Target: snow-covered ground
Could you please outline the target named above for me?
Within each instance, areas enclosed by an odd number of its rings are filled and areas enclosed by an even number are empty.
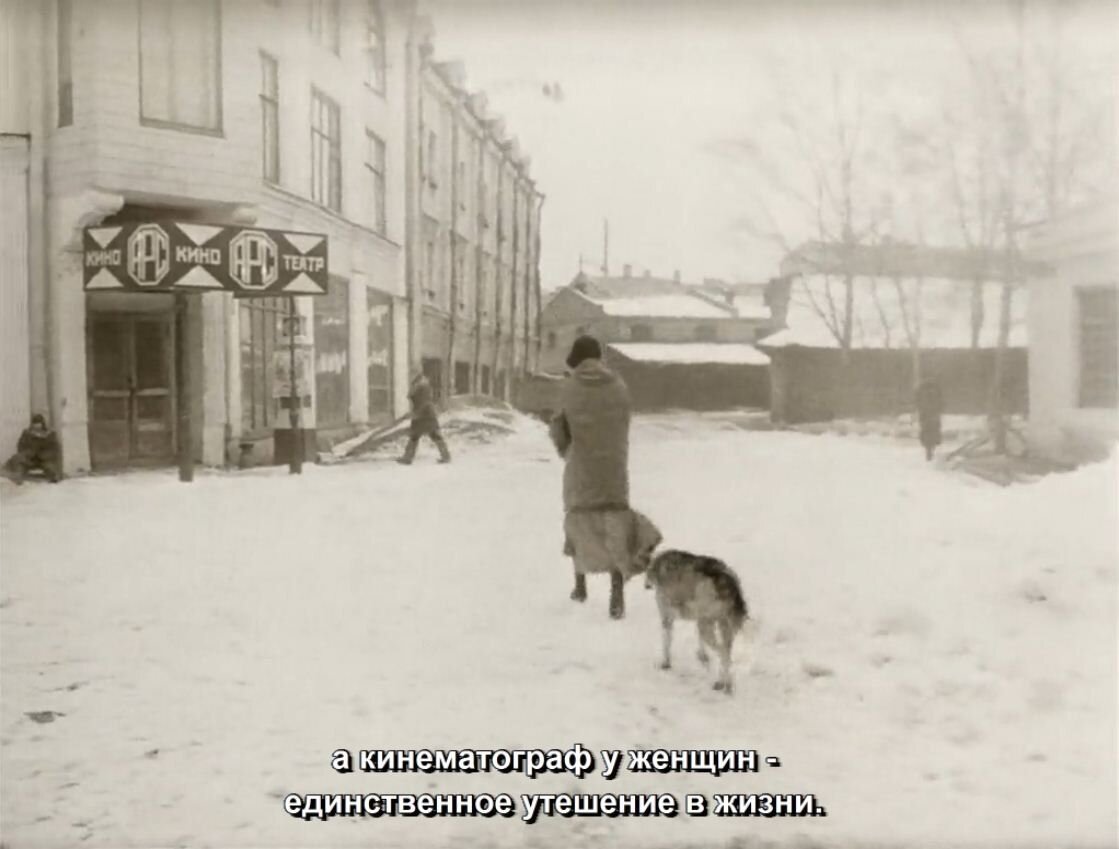
[[[633,502],[662,525],[668,545],[719,555],[738,570],[758,621],[754,665],[740,670],[734,698],[713,691],[694,657],[694,630],[679,627],[673,672],[658,670],[659,628],[652,599],[639,579],[627,585],[628,618],[607,619],[605,580],[592,581],[587,605],[570,602],[570,566],[560,553],[560,466],[539,423],[522,421],[513,436],[487,444],[454,442],[455,463],[439,467],[427,443],[410,469],[374,457],[288,476],[283,469],[200,475],[194,485],[179,484],[173,472],[141,473],[3,490],[0,591],[0,837],[5,847],[567,847],[935,845],[1114,846],[1116,841],[1116,465],[1108,463],[1006,490],[927,466],[915,443],[747,430],[708,417],[660,416],[634,424]],[[829,814],[819,818],[541,819],[293,819],[282,810],[285,793],[815,793]],[[578,742],[591,749],[754,749],[783,763],[751,775],[622,773],[616,780],[555,776],[337,773],[329,765],[333,749],[566,748]]]

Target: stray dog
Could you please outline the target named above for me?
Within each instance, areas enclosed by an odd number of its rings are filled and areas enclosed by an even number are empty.
[[[655,589],[663,630],[663,653],[662,670],[671,668],[671,644],[673,624],[676,618],[696,621],[700,642],[698,658],[705,666],[710,662],[705,646],[709,646],[717,652],[720,660],[720,673],[713,687],[729,695],[734,691],[731,673],[731,654],[735,637],[749,619],[747,604],[736,574],[722,560],[678,550],[668,550],[656,555],[646,573],[646,588]]]

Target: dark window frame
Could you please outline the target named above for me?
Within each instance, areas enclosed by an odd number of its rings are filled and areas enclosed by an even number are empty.
[[[341,215],[342,209],[341,111],[338,103],[318,88],[312,86],[310,131],[311,141],[311,201]],[[323,172],[325,154],[325,175]]]
[[[1119,409],[1119,334],[1119,316],[1115,313],[1119,305],[1119,289],[1102,286],[1088,286],[1075,289],[1077,344],[1077,402],[1080,409]],[[1100,300],[1104,303],[1089,303]],[[1089,332],[1093,337],[1089,342]]]
[[[212,70],[214,79],[215,117],[215,126],[201,126],[171,119],[147,117],[144,112],[144,62],[143,9],[145,0],[137,0],[138,90],[139,119],[142,126],[216,137],[224,137],[224,106],[223,65],[222,58],[223,48],[222,31],[223,25],[221,0],[182,0],[186,2],[201,4],[208,2],[214,7],[214,66]],[[174,79],[174,66],[169,69],[170,77]]]
[[[341,57],[341,37],[342,27],[341,23],[342,7],[340,0],[310,0],[308,7],[308,28],[316,43],[328,50],[335,56]],[[330,22],[324,12],[330,8],[333,12],[333,27],[329,27]]]
[[[262,176],[265,181],[274,185],[279,185],[281,180],[279,111],[279,68],[277,58],[264,51],[260,51],[262,76],[260,93],[262,130]],[[271,116],[273,135],[269,135],[269,116]],[[271,69],[271,89],[269,85],[269,69]],[[271,160],[272,169],[268,168]]]
[[[366,128],[366,154],[365,167],[368,173],[372,188],[373,206],[373,215],[372,228],[380,235],[387,236],[387,147],[384,139],[374,131]]]
[[[57,127],[73,126],[73,80],[72,57],[73,19],[74,0],[57,0],[56,8],[57,20],[57,82],[58,106]]]
[[[379,95],[385,96],[387,88],[387,65],[385,29],[383,8],[380,0],[368,0],[367,14],[365,55],[366,59],[366,85]]]

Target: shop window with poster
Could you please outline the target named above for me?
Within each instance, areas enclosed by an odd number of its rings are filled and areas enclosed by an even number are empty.
[[[239,301],[239,336],[241,352],[241,413],[243,434],[249,438],[268,435],[275,424],[276,406],[273,397],[273,367],[280,317],[287,314],[286,300],[281,298],[244,298]]]
[[[349,281],[332,277],[329,282],[328,294],[316,297],[314,305],[314,325],[316,424],[319,429],[347,425],[349,417]]]
[[[390,296],[372,289],[367,289],[367,358],[368,410],[370,423],[392,417],[392,369],[391,365],[392,337],[392,300]]]

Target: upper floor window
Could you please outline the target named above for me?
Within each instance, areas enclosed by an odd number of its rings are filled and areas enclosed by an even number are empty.
[[[385,236],[386,230],[386,148],[384,140],[368,129],[366,133],[367,147],[365,164],[369,180],[369,187],[372,211],[372,226],[379,233]]]
[[[279,103],[278,76],[278,65],[276,59],[265,53],[261,53],[261,65],[262,75],[260,96],[262,123],[262,175],[264,180],[273,183],[278,183],[280,178],[278,109]]]
[[[435,132],[432,130],[428,132],[427,143],[427,151],[425,171],[428,183],[434,189],[438,185],[436,177],[437,171],[437,137]]]
[[[312,35],[319,44],[328,49],[336,55],[340,55],[340,0],[310,0],[309,9],[309,28]]]
[[[220,13],[218,0],[140,0],[140,98],[142,123],[215,132],[221,131],[221,64]]]
[[[1117,330],[1119,303],[1116,289],[1095,288],[1078,290],[1079,328],[1079,406],[1086,408],[1119,408],[1119,336]]]
[[[73,4],[72,0],[58,0],[57,6],[58,114],[58,127],[70,126],[73,121],[72,74],[71,61],[72,21]]]
[[[630,337],[633,342],[645,342],[652,341],[653,337],[653,331],[651,326],[643,324],[635,324],[630,326]]]
[[[369,0],[367,19],[367,33],[365,50],[367,67],[367,83],[376,91],[383,94],[385,90],[386,62],[386,44],[383,11],[379,0]]]
[[[716,341],[716,328],[714,324],[705,323],[696,326],[694,332],[694,338],[698,341]]]
[[[311,144],[312,170],[311,177],[311,199],[335,211],[341,211],[341,150],[340,111],[337,103],[316,89],[312,89]]]

